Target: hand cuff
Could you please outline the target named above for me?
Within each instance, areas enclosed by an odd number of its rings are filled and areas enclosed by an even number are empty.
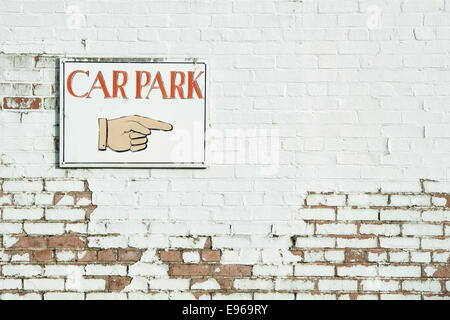
[[[107,119],[103,118],[100,118],[99,120],[98,118],[99,132],[98,149],[101,150],[106,150],[107,144]]]

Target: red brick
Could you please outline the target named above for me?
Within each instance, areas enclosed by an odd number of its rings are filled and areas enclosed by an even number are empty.
[[[136,262],[140,260],[141,255],[139,251],[130,249],[123,249],[119,250],[119,259],[120,261],[129,262]]]
[[[76,204],[82,199],[87,199],[91,204],[92,200],[92,193],[90,192],[75,192],[74,194],[75,198],[75,202]]]
[[[82,248],[86,246],[85,241],[80,238],[81,237],[73,236],[53,236],[48,238],[48,247],[51,248]]]
[[[202,276],[210,274],[210,267],[209,265],[193,264],[188,264],[184,265],[171,265],[169,272],[170,275],[175,276]]]
[[[130,284],[131,280],[131,277],[125,277],[116,276],[112,277],[109,277],[107,281],[107,288],[112,291],[119,291],[123,290],[126,286]]]
[[[242,265],[221,265],[217,266],[212,266],[213,274],[221,276],[242,277],[247,277],[251,276],[252,268],[252,266]]]
[[[54,261],[54,257],[53,252],[52,250],[39,250],[34,252],[34,256],[36,261],[41,262],[47,262]]]
[[[105,262],[109,262],[118,260],[117,259],[117,250],[115,249],[111,249],[107,250],[102,250],[98,252],[98,261]]]
[[[221,251],[219,250],[202,250],[202,260],[208,262],[219,262],[221,257]]]
[[[45,238],[41,237],[18,237],[17,236],[18,240],[11,248],[45,248]]]
[[[160,253],[160,257],[161,261],[166,262],[182,262],[181,251],[174,250],[170,250],[166,251],[165,250],[161,250]]]
[[[39,109],[41,105],[41,98],[34,98],[14,97],[5,97],[3,101],[3,108],[6,109]]]
[[[348,262],[357,262],[362,263],[367,262],[367,254],[366,252],[362,250],[352,249],[347,249],[345,252],[345,261]]]
[[[97,261],[97,252],[94,250],[87,250],[85,251],[78,251],[77,255],[78,255],[79,258],[78,259],[79,262],[93,262]]]
[[[434,273],[433,273],[432,277],[442,278],[446,278],[449,279],[450,277],[450,265],[445,265],[438,267]]]

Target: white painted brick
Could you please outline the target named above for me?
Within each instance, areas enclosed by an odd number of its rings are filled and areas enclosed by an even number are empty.
[[[277,279],[275,283],[275,289],[278,290],[285,290],[302,291],[313,290],[314,288],[314,281],[300,280],[281,279]]]
[[[322,291],[356,291],[357,289],[357,281],[355,280],[319,280],[318,285],[319,290]]]
[[[381,220],[390,221],[419,221],[420,219],[420,211],[408,210],[381,210],[380,213],[380,218]]]
[[[360,207],[382,206],[386,206],[388,198],[387,195],[378,195],[374,194],[376,195],[349,195],[348,200],[348,204]]]
[[[31,277],[42,274],[42,269],[40,266],[32,265],[5,265],[3,266],[2,267],[2,272],[4,276],[25,277]]]
[[[400,285],[399,281],[372,279],[374,280],[365,280],[361,281],[361,285],[363,290],[366,291],[373,291],[382,292],[393,291],[397,291],[400,289]]]
[[[344,206],[345,204],[346,199],[345,195],[332,195],[316,194],[312,194],[307,197],[306,202],[307,200],[307,205],[313,206],[314,205],[335,206]]]
[[[430,204],[430,196],[417,196],[397,195],[392,195],[391,198],[390,205],[393,206],[429,206]]]
[[[40,300],[42,299],[40,294],[35,293],[17,294],[9,293],[5,293],[1,295],[0,294],[0,299],[5,300]]]
[[[392,236],[399,235],[400,233],[400,225],[394,224],[361,224],[360,227],[360,233],[363,234],[372,234],[379,235]]]
[[[449,250],[450,248],[450,240],[449,238],[443,239],[430,239],[422,238],[421,243],[422,249],[426,249]]]
[[[416,236],[437,235],[435,236],[443,235],[443,229],[441,225],[421,224],[403,224],[402,229],[403,236],[404,235],[412,235]]]
[[[90,279],[76,278],[72,280],[68,280],[66,284],[66,290],[73,291],[85,292],[94,291],[100,291],[104,290],[106,285],[104,279]]]
[[[299,210],[297,215],[298,219],[307,220],[335,220],[335,210],[331,208],[312,208],[310,209],[301,209]]]
[[[60,292],[54,292],[50,293],[45,293],[44,296],[44,300],[84,300],[84,294],[82,293],[61,292]]]
[[[405,251],[402,251],[398,252],[389,252],[389,258],[390,262],[408,262],[409,260],[409,253]]]
[[[310,293],[300,294],[300,293],[296,295],[296,299],[299,300],[337,300],[337,298],[335,294],[308,294]]]
[[[42,191],[43,189],[43,182],[40,180],[8,180],[3,182],[3,191],[10,192],[33,192]]]
[[[273,288],[273,284],[272,281],[268,280],[256,279],[237,279],[235,280],[234,281],[234,286],[236,289],[249,290],[255,289],[258,290],[269,290]]]
[[[399,248],[406,249],[419,248],[420,244],[420,239],[415,238],[397,237],[380,237],[380,247],[385,248]]]
[[[360,238],[347,238],[349,239],[343,238],[337,238],[337,242],[336,247],[339,248],[373,248],[377,247],[377,243],[376,238],[366,238],[368,239]]]
[[[189,289],[190,281],[189,279],[153,279],[148,282],[149,284],[149,288],[155,290],[185,290]]]
[[[313,238],[309,237],[305,238],[300,238],[300,237],[296,239],[295,246],[299,248],[334,248],[336,245],[336,240],[333,238]]]
[[[430,292],[440,292],[441,288],[441,285],[439,281],[434,281],[430,280],[426,281],[415,281],[407,280],[402,282],[402,286],[403,290],[408,291]]]
[[[321,277],[326,276],[334,276],[335,272],[334,270],[334,266],[327,265],[309,264],[298,264],[294,266],[294,275],[297,276],[317,276]]]
[[[168,266],[164,265],[158,265],[146,263],[137,263],[129,267],[129,275],[132,276],[162,276],[167,275],[168,271]]]
[[[39,208],[30,208],[26,209],[18,208],[4,208],[3,211],[3,219],[8,220],[38,220],[42,218],[43,216],[43,209]]]
[[[60,223],[24,223],[24,230],[27,234],[36,235],[59,235],[64,233],[64,224]]]
[[[191,289],[196,290],[219,290],[221,289],[220,285],[217,281],[216,279],[209,279],[207,280],[201,281],[196,283],[191,286]]]
[[[353,266],[349,267],[337,267],[337,275],[341,277],[373,277],[377,275],[377,270],[375,266]]]
[[[7,290],[22,289],[22,281],[19,279],[4,278],[0,278],[0,289],[3,290]]]
[[[0,234],[16,234],[21,233],[22,227],[23,226],[19,223],[0,223]]]
[[[253,268],[253,275],[256,276],[262,276],[260,277],[269,276],[275,276],[280,277],[291,276],[293,273],[293,268],[292,266],[284,265],[254,265]]]
[[[340,208],[338,209],[337,218],[339,220],[344,220],[342,221],[349,220],[347,221],[356,220],[378,220],[378,211],[374,209],[356,209]]]
[[[356,234],[357,225],[353,224],[316,224],[316,233],[326,235],[330,234],[339,235],[345,235]]]
[[[83,181],[46,181],[45,184],[45,190],[48,191],[61,192],[68,191],[83,191],[85,190],[85,186]]]
[[[419,266],[380,266],[379,269],[379,276],[384,277],[420,277],[421,271]]]
[[[428,252],[411,252],[411,261],[416,262],[427,263],[431,262],[431,254]]]
[[[64,290],[64,279],[25,279],[24,282],[24,288],[25,290],[36,291],[53,291]]]
[[[126,266],[118,265],[88,265],[85,267],[86,273],[86,275],[126,275],[127,271],[127,270]]]
[[[75,260],[75,256],[74,252],[70,251],[57,251],[56,254],[56,260],[59,261],[71,261]]]
[[[198,263],[200,260],[200,256],[198,252],[192,251],[185,251],[187,252],[183,252],[182,257],[184,262],[187,263]]]
[[[86,300],[126,300],[126,294],[124,293],[87,293],[86,296]]]

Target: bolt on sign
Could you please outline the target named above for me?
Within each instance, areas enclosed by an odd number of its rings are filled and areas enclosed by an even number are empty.
[[[66,58],[60,61],[60,167],[144,167],[148,168],[165,167],[205,167],[206,127],[206,63],[195,61],[172,62],[129,59]]]

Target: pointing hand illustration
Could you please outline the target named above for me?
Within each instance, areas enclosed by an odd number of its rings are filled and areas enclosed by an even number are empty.
[[[171,131],[173,128],[171,124],[141,116],[135,115],[130,116],[126,116],[110,120],[104,118],[98,119],[99,125],[99,141],[98,146],[99,150],[104,150],[108,147],[113,150],[118,152],[129,151],[140,151],[146,149],[148,140],[146,136],[151,134],[151,130]]]

